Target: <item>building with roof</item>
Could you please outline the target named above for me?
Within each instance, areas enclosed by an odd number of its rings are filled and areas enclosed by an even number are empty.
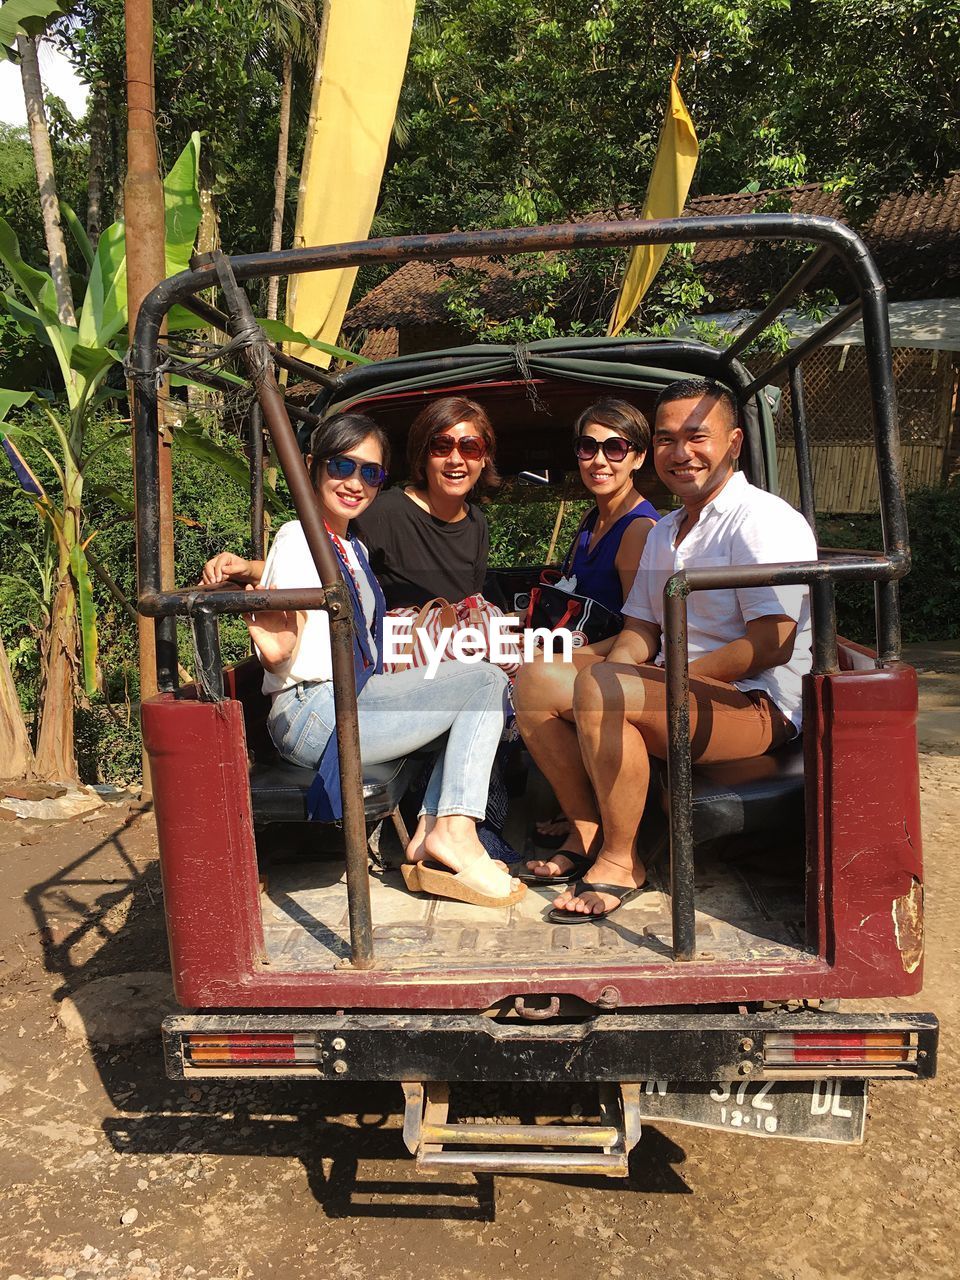
[[[916,488],[939,483],[957,467],[957,380],[960,346],[960,174],[955,174],[933,191],[887,196],[858,228],[887,283],[907,485]],[[459,345],[470,340],[450,306],[450,292],[463,270],[470,270],[474,302],[493,323],[528,313],[531,306],[516,270],[504,260],[459,259],[444,263],[408,262],[350,307],[344,322],[345,335],[369,358],[378,359]],[[876,484],[869,461],[866,376],[859,325],[850,327],[804,364],[808,417],[821,481],[818,486],[823,511],[860,512],[876,508]],[[710,312],[701,317],[729,330],[740,329],[787,276],[791,259],[764,242],[718,241],[697,244],[692,258],[711,298]],[[784,190],[700,196],[689,201],[683,216],[727,215],[776,210],[848,219],[839,195],[812,184]],[[783,442],[781,492],[795,498],[789,393],[777,427]],[[817,285],[834,291],[841,306],[852,294],[842,269],[827,268]],[[809,319],[794,314],[789,325],[797,342],[813,328]],[[602,315],[613,298],[596,300]],[[764,357],[749,361],[762,371]],[[599,213],[582,221],[601,221]]]

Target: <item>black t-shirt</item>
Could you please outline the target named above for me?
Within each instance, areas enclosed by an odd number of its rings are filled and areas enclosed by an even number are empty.
[[[466,517],[456,522],[443,521],[429,513],[398,487],[383,492],[359,519],[351,523],[351,529],[367,547],[371,566],[382,587],[389,608],[418,607],[438,596],[454,602],[483,591],[489,547],[489,527],[479,507],[468,504]]]

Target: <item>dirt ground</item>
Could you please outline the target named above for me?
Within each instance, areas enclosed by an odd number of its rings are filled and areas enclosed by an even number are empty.
[[[285,1085],[202,1088],[165,1079],[158,1037],[104,1050],[68,1033],[56,1016],[63,998],[101,976],[164,969],[166,957],[153,817],[132,806],[111,806],[69,823],[0,822],[0,1279],[223,1277],[484,1277],[488,1276],[629,1277],[654,1273],[666,1280],[742,1275],[779,1280],[906,1275],[954,1277],[960,1248],[960,1179],[957,1167],[960,1096],[957,1044],[960,786],[960,647],[914,651],[922,682],[921,762],[926,870],[927,965],[925,990],[909,1006],[936,1011],[942,1020],[940,1075],[933,1083],[874,1086],[864,1146],[816,1146],[663,1125],[645,1127],[628,1181],[458,1175],[440,1179],[418,1174],[401,1144],[399,1086]]]

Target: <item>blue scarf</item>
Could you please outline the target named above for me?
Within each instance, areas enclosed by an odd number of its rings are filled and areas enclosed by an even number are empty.
[[[368,627],[354,575],[335,542],[331,539],[352,604],[354,627],[353,647],[356,690],[358,697],[370,676],[382,673],[383,621],[386,605],[383,593],[359,542],[348,534],[349,540],[376,602],[372,634],[376,644],[376,656],[371,649],[371,631]],[[318,771],[307,797],[308,816],[311,820],[329,823],[342,819],[342,800],[337,736],[334,730],[329,739],[318,764]]]

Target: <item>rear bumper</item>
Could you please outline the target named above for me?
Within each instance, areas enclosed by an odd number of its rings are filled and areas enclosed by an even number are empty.
[[[381,1081],[618,1082],[656,1079],[686,1081],[811,1079],[825,1076],[882,1079],[923,1079],[936,1075],[939,1024],[934,1014],[841,1014],[816,1011],[740,1013],[650,1013],[602,1015],[579,1022],[496,1022],[480,1015],[271,1013],[253,1012],[175,1015],[162,1024],[166,1066],[170,1078],[256,1078]]]

